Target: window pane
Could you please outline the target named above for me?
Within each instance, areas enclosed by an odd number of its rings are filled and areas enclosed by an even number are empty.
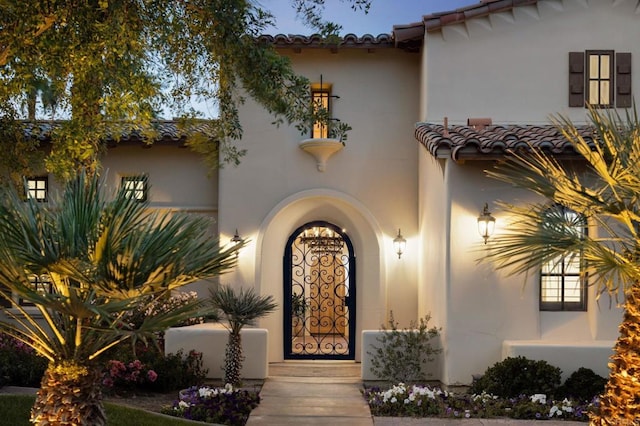
[[[597,80],[593,80],[589,82],[589,103],[595,105],[599,105],[600,103],[599,88],[599,83]]]
[[[609,94],[610,82],[608,81],[601,81],[600,84],[600,100],[599,104],[604,105],[609,105],[610,103]]]
[[[564,298],[565,302],[581,302],[581,281],[579,277],[565,277],[565,283]]]
[[[542,277],[541,296],[542,302],[561,302],[561,277],[555,276],[546,276]]]
[[[565,264],[565,274],[579,274],[580,272],[580,268],[581,264],[580,260],[580,256],[576,254],[567,258]]]
[[[313,106],[316,111],[322,109],[329,111],[329,92],[322,90],[317,90],[312,92],[312,98]],[[317,138],[324,138],[328,137],[328,129],[326,124],[318,123],[314,123],[312,130],[312,137]]]
[[[600,56],[600,78],[605,79],[609,79],[610,77],[610,58],[608,55],[604,54]]]
[[[595,79],[599,78],[599,55],[589,55],[589,78],[591,79]]]

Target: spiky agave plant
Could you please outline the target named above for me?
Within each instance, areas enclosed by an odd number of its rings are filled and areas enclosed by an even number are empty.
[[[253,288],[247,290],[243,289],[235,290],[228,286],[221,286],[216,290],[212,290],[210,300],[211,304],[215,310],[223,311],[228,322],[229,335],[225,353],[225,370],[224,377],[225,383],[229,383],[235,386],[241,384],[240,373],[244,358],[240,332],[245,325],[254,325],[256,320],[274,311],[278,306],[271,295],[263,296],[256,294]]]
[[[487,257],[501,268],[509,268],[513,274],[537,270],[542,265],[555,259],[581,253],[589,273],[590,284],[596,285],[600,293],[608,292],[613,295],[624,292],[625,299],[623,320],[619,328],[619,335],[610,364],[610,376],[600,403],[600,413],[591,417],[591,424],[602,425],[634,424],[640,417],[640,279],[640,123],[635,109],[623,118],[611,112],[603,113],[591,108],[590,113],[593,140],[585,138],[568,119],[558,118],[554,123],[584,160],[583,167],[577,168],[561,163],[543,152],[516,153],[515,157],[487,172],[490,176],[536,193],[551,202],[559,204],[588,219],[593,226],[598,228],[598,235],[585,235],[575,232],[575,227],[563,222],[562,216],[549,225],[548,202],[521,206],[502,204],[514,217],[508,232],[495,239]]]
[[[108,194],[98,177],[82,173],[68,183],[61,195],[46,203],[40,203],[13,190],[3,192],[0,204],[0,296],[9,301],[12,308],[3,310],[10,319],[0,321],[0,330],[24,342],[49,360],[31,415],[31,422],[42,425],[102,425],[106,422],[100,386],[101,355],[108,349],[125,341],[146,340],[173,324],[193,315],[202,308],[202,302],[194,302],[176,310],[146,317],[140,326],[134,328],[122,320],[124,314],[143,300],[163,298],[173,290],[198,280],[210,278],[226,272],[236,264],[235,252],[242,244],[222,250],[209,233],[209,222],[205,218],[176,213],[151,211],[146,203],[133,199],[122,187],[116,194]],[[35,290],[29,279],[33,275],[49,277],[52,287],[51,293]],[[18,298],[33,303],[36,311],[26,309],[18,303]]]

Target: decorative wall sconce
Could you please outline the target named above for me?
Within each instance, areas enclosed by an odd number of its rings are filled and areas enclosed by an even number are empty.
[[[489,238],[493,234],[495,227],[495,218],[493,217],[488,209],[488,203],[485,203],[483,210],[477,220],[478,230],[479,233],[484,240],[484,244],[486,244]]]
[[[400,228],[399,227],[397,237],[393,240],[395,250],[398,255],[399,260],[400,259],[406,247],[406,239],[402,236]]]
[[[231,239],[230,238],[230,243],[235,246],[236,245],[242,242],[242,238],[239,235],[237,228],[236,227],[235,233]]]

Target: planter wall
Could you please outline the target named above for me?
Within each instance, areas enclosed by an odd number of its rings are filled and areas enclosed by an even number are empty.
[[[204,367],[208,369],[208,378],[218,379],[223,377],[224,355],[229,333],[221,324],[213,323],[206,323],[185,327],[169,328],[165,334],[165,353],[175,353],[181,349],[186,353],[192,349],[202,353]],[[264,329],[244,327],[241,333],[243,351],[245,358],[240,376],[245,379],[265,379],[268,375],[268,331]]]

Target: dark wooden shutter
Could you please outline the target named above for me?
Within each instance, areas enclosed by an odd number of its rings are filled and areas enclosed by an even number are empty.
[[[631,53],[616,53],[616,106],[620,108],[627,108],[632,106],[631,77]]]
[[[584,107],[585,103],[585,75],[584,71],[585,65],[585,57],[584,52],[569,52],[569,107]]]

